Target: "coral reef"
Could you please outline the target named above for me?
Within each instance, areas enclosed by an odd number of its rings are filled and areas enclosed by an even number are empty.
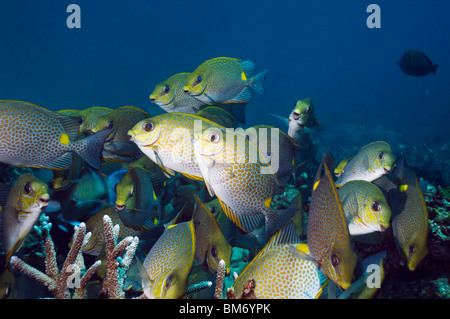
[[[83,223],[75,227],[72,244],[60,272],[58,268],[55,246],[50,235],[51,223],[47,223],[45,219],[43,223],[40,227],[36,226],[34,228],[37,233],[44,236],[45,264],[45,273],[25,263],[21,258],[14,256],[11,260],[11,267],[15,270],[20,272],[32,278],[48,288],[48,290],[53,293],[54,299],[78,299],[85,298],[87,285],[97,271],[101,264],[100,260],[96,261],[86,270],[82,252],[85,246],[90,239],[91,233],[86,233],[86,225]],[[103,219],[103,224],[106,237],[106,276],[100,291],[111,299],[125,298],[125,293],[123,289],[123,285],[125,278],[125,274],[129,267],[134,256],[139,240],[137,237],[128,237],[117,243],[118,239],[119,227],[118,225],[113,226],[112,221],[106,214]],[[119,256],[125,251],[123,257]],[[73,293],[70,291],[74,289]]]
[[[18,257],[14,256],[11,259],[11,267],[36,280],[48,288],[54,295],[54,299],[70,299],[68,298],[79,299],[84,298],[86,294],[86,286],[91,278],[100,266],[101,262],[97,262],[90,266],[88,270],[84,272],[85,268],[84,262],[81,251],[89,239],[90,233],[86,233],[86,227],[84,223],[75,228],[75,232],[73,238],[73,244],[62,267],[61,271],[58,270],[55,247],[50,234],[51,223],[47,223],[41,229],[45,238],[45,274],[29,265]],[[76,288],[72,295],[69,288]]]

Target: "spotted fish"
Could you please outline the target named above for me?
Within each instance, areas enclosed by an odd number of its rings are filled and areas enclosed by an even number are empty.
[[[194,132],[194,153],[209,191],[211,195],[217,195],[225,212],[229,218],[245,232],[254,231],[265,219],[265,235],[266,241],[287,222],[295,214],[295,208],[275,211],[270,205],[277,188],[280,184],[269,161],[259,152],[256,145],[245,134],[217,127],[202,130]]]
[[[273,236],[263,249],[259,252],[245,268],[237,279],[233,287],[235,291],[242,291],[243,287],[247,280],[252,278],[256,280],[255,294],[260,299],[315,299],[320,296],[327,279],[317,268],[314,264],[304,259],[299,259],[293,256],[290,251],[290,245],[294,245],[295,249],[301,250],[305,254],[309,255],[309,250],[307,245],[301,242],[295,231],[291,221]]]
[[[204,118],[195,115],[179,113],[166,113],[138,122],[128,133],[132,140],[140,149],[143,153],[162,168],[167,174],[172,175],[178,172],[191,178],[201,180],[202,176],[193,152],[192,142],[194,130],[196,127],[196,120],[200,128],[198,129],[218,126],[218,124]]]
[[[147,297],[151,299],[177,299],[182,297],[186,292],[188,278],[194,262],[196,241],[195,235],[194,222],[192,221],[181,223],[168,227],[154,245],[143,262],[143,266],[145,270],[143,281],[144,292]]]
[[[428,213],[423,194],[414,171],[407,167],[402,167],[398,174],[401,183],[392,204],[393,215],[395,216],[392,223],[393,232],[396,243],[406,261],[408,268],[413,272],[419,264],[426,256],[428,252],[427,246],[428,226]]]
[[[69,169],[72,164],[72,152],[76,152],[90,165],[97,169],[101,167],[101,153],[106,137],[110,134],[110,130],[78,140],[80,121],[79,117],[66,116],[26,102],[3,100],[0,104],[0,162],[16,166],[55,169]]]
[[[347,183],[338,189],[338,194],[341,201],[349,228],[350,235],[361,235],[370,233],[376,231],[384,231],[390,226],[391,211],[390,207],[382,191],[375,184],[365,181],[355,180]]]
[[[92,129],[92,132],[98,132],[108,128],[112,129],[112,132],[105,142],[102,156],[105,161],[120,162],[131,162],[136,160],[143,155],[137,146],[132,142],[131,142],[127,133],[136,123],[144,119],[151,117],[151,115],[144,111],[134,106],[124,106],[114,110],[108,114],[98,117],[95,125]]]
[[[6,253],[6,265],[8,265],[12,255],[20,249],[27,236],[49,202],[50,198],[47,184],[30,174],[24,174],[17,179],[12,186],[8,186],[0,185],[0,221],[3,245]]]
[[[216,273],[219,265],[220,260],[224,260],[227,268],[227,273],[231,272],[230,271],[232,248],[225,238],[216,220],[212,215],[209,209],[203,204],[198,196],[194,195],[196,202],[196,207],[193,216],[194,224],[195,228],[196,244],[195,258],[200,265],[206,265],[210,272]]]
[[[157,104],[160,108],[169,113],[173,112],[193,114],[201,109],[201,107],[207,105],[203,102],[187,94],[185,94],[183,88],[187,80],[189,73],[179,73],[170,77],[164,81],[156,85],[150,97],[151,102]]]
[[[320,271],[336,284],[343,289],[347,289],[350,287],[354,269],[356,264],[356,255],[352,249],[348,227],[341,202],[328,167],[333,167],[333,160],[330,152],[325,153],[320,166],[318,170],[312,192],[307,224],[307,240],[310,252],[310,258],[297,250],[293,250],[293,253],[297,253],[298,257],[307,259],[317,263]]]
[[[92,234],[90,238],[85,247],[83,252],[91,255],[98,256],[100,253],[106,241],[105,236],[103,224],[103,216],[108,215],[111,219],[113,225],[118,225],[120,226],[118,237],[121,238],[140,236],[142,232],[133,229],[125,226],[122,222],[116,210],[112,207],[109,207],[100,211],[90,217],[86,222],[86,231]]]
[[[184,87],[184,92],[201,101],[208,104],[212,104],[224,102],[229,103],[243,103],[248,102],[251,98],[251,94],[250,87],[263,95],[264,89],[263,85],[268,72],[267,70],[255,75],[255,65],[253,61],[226,57],[218,57],[204,62],[188,75],[186,83]]]
[[[352,180],[363,180],[371,182],[385,174],[387,174],[392,168],[394,161],[394,159],[390,145],[383,141],[378,141],[369,144],[359,149],[357,153],[354,157],[346,159],[347,163],[345,166],[339,165],[339,173],[335,170],[335,176],[337,172],[338,178],[336,181],[336,186],[339,187]]]
[[[133,228],[137,230],[149,230],[160,224],[158,223],[160,218],[158,208],[160,202],[156,195],[153,185],[151,174],[145,170],[139,167],[134,167],[129,169],[120,182],[116,186],[116,195],[115,207],[118,212],[120,218],[125,226]]]

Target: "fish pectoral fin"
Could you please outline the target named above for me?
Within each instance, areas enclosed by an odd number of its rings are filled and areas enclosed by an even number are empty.
[[[155,152],[156,162],[159,167],[160,167],[163,172],[164,175],[168,178],[170,178],[174,176],[175,175],[175,171],[166,167],[165,166],[162,161],[156,150]]]
[[[297,248],[295,245],[291,244],[290,246],[289,244],[289,250],[292,255],[297,258],[300,259],[307,261],[309,261],[313,263],[318,267],[318,262],[312,257],[303,251]]]
[[[289,119],[279,115],[272,113],[269,114],[280,120],[288,126],[289,124]]]

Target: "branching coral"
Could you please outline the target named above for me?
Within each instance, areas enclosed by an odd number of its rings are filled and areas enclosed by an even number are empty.
[[[11,265],[13,269],[17,270],[41,283],[51,291],[56,299],[65,299],[72,298],[77,299],[84,298],[86,291],[86,286],[92,276],[97,270],[101,263],[100,261],[95,263],[81,276],[81,272],[85,270],[84,261],[81,252],[91,236],[90,232],[86,234],[86,226],[82,222],[75,230],[73,238],[73,243],[60,272],[58,269],[56,258],[56,252],[49,231],[52,224],[47,224],[47,227],[42,228],[45,239],[44,244],[46,256],[45,259],[45,274],[29,265],[19,258],[14,255],[11,259]],[[69,288],[76,288],[72,296],[70,292]]]
[[[14,255],[11,259],[11,264],[12,268],[36,280],[48,288],[54,295],[54,299],[69,299],[67,298],[79,299],[84,298],[86,294],[86,286],[101,264],[101,261],[94,262],[86,272],[82,252],[90,238],[91,233],[86,233],[86,226],[83,222],[75,229],[72,246],[60,271],[58,270],[55,247],[50,235],[51,224],[49,222],[41,228],[45,238],[44,244],[45,252],[45,273],[27,264],[22,260]],[[104,229],[106,237],[106,259],[107,275],[102,287],[101,292],[105,293],[110,299],[124,298],[125,294],[122,288],[124,283],[125,274],[128,269],[133,258],[139,241],[137,237],[128,237],[124,239],[117,244],[119,229],[118,225],[113,226],[110,217],[105,215],[103,219]],[[120,256],[125,249],[125,253],[122,259]],[[75,289],[71,295],[71,289]]]
[[[106,241],[106,256],[107,264],[106,277],[100,292],[102,293],[106,293],[110,299],[118,299],[125,298],[125,293],[123,290],[123,286],[126,272],[130,266],[139,242],[139,238],[130,236],[117,243],[119,231],[120,229],[118,224],[113,227],[111,219],[107,214],[103,218],[103,222]],[[125,254],[123,258],[119,256],[125,249]]]
[[[255,286],[256,288],[256,283],[254,279],[248,279],[243,287],[243,291],[240,297],[236,296],[235,292],[233,287],[228,288],[226,292],[226,299],[257,299],[254,290]],[[219,263],[219,266],[217,272],[216,282],[215,295],[214,294],[215,299],[222,299],[224,279],[226,274],[226,267],[225,263],[222,259]]]

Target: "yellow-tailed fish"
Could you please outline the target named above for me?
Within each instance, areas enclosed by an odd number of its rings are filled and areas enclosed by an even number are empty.
[[[151,173],[139,167],[134,167],[129,169],[120,182],[116,186],[116,197],[115,206],[120,218],[125,226],[138,230],[149,230],[159,225],[160,219],[158,207],[159,207],[159,200],[153,187],[153,183]]]
[[[377,231],[384,231],[390,226],[391,212],[390,207],[383,193],[379,187],[372,183],[365,181],[355,180],[347,183],[338,189],[338,193],[344,210],[349,229],[350,235],[362,235]]]
[[[151,102],[157,104],[160,108],[169,113],[174,112],[192,114],[200,110],[201,107],[207,104],[185,93],[184,92],[183,88],[187,80],[189,73],[179,73],[170,77],[164,81],[156,85],[150,97]]]
[[[216,220],[212,215],[209,209],[203,204],[198,196],[194,195],[196,202],[196,207],[193,216],[195,229],[196,243],[195,258],[200,265],[206,265],[211,273],[216,273],[219,265],[220,260],[225,260],[226,272],[229,273],[230,271],[232,248],[225,238]]]
[[[276,189],[280,184],[274,172],[278,167],[269,162],[258,150],[256,145],[244,134],[223,128],[213,127],[194,132],[194,152],[206,185],[211,195],[217,195],[225,212],[229,218],[245,232],[250,232],[256,229],[265,219],[265,235],[266,241],[289,220],[295,214],[295,209],[291,208],[276,211],[270,206]]]
[[[325,284],[327,279],[317,268],[315,264],[303,259],[297,258],[290,253],[291,245],[305,254],[309,256],[309,252],[308,245],[301,243],[299,238],[296,233],[292,222],[289,222],[273,236],[263,249],[259,252],[245,268],[237,279],[234,285],[234,290],[240,292],[247,280],[253,278],[256,282],[255,293],[258,299],[314,299],[319,297]]]
[[[106,241],[105,236],[103,222],[103,216],[107,215],[111,218],[113,225],[118,225],[120,226],[118,237],[121,238],[140,236],[142,232],[133,229],[125,226],[122,222],[116,210],[112,206],[102,210],[91,216],[86,222],[86,231],[92,234],[90,238],[85,247],[83,252],[91,255],[98,256],[100,253]]]
[[[25,102],[4,100],[0,102],[0,162],[16,166],[55,169],[69,169],[72,164],[72,155],[75,151],[90,165],[96,169],[100,168],[102,148],[106,138],[110,133],[109,129],[103,132],[82,139],[78,139],[81,118],[69,116],[57,113],[36,105]]]
[[[3,246],[6,253],[6,265],[8,265],[12,255],[20,249],[27,236],[49,202],[50,198],[47,184],[30,174],[24,174],[17,179],[12,186],[7,186],[1,185],[0,190],[0,198],[4,198],[0,202],[1,207],[0,214],[1,219],[0,221]]]
[[[385,174],[387,174],[392,168],[394,161],[394,159],[390,145],[383,141],[378,141],[369,144],[359,149],[356,155],[349,159],[347,163],[343,168],[341,173],[336,181],[336,186],[339,187],[352,180],[363,180],[371,182]]]
[[[251,98],[251,94],[250,87],[262,95],[264,92],[264,82],[268,72],[267,70],[255,75],[255,65],[253,61],[226,57],[219,57],[206,61],[196,68],[196,70],[189,74],[184,88],[184,92],[201,101],[208,104],[213,104],[222,102],[229,103],[243,103],[248,102]]]
[[[114,110],[108,114],[98,117],[95,126],[92,128],[92,132],[98,132],[108,128],[112,130],[104,145],[102,156],[105,161],[130,162],[137,160],[142,154],[138,147],[132,142],[131,142],[127,133],[136,123],[144,119],[151,117],[151,115],[144,111],[134,106],[124,106]]]
[[[333,160],[330,153],[326,152],[319,167],[313,187],[307,224],[307,240],[310,252],[310,257],[306,256],[300,252],[293,250],[293,253],[297,253],[300,258],[308,259],[317,263],[320,271],[336,284],[343,289],[348,289],[351,284],[353,273],[356,263],[356,255],[352,249],[348,227],[341,202],[328,167],[333,167]]]
[[[202,176],[193,152],[192,141],[196,123],[201,127],[205,128],[218,126],[218,124],[204,118],[195,115],[179,113],[166,113],[138,122],[128,133],[131,138],[145,155],[157,164],[168,174],[173,175],[178,172],[194,179],[202,180]]]
[[[195,250],[196,242],[194,225],[193,220],[181,223],[168,227],[153,246],[144,261],[143,266],[145,270],[143,281],[144,292],[147,297],[153,299],[176,299],[180,298],[185,294],[187,287],[187,283],[195,258]]]
[[[428,213],[424,197],[415,173],[412,169],[406,167],[402,167],[399,174],[401,185],[398,186],[397,197],[393,200],[392,207],[394,217],[392,224],[394,237],[397,245],[403,257],[406,261],[408,269],[414,271],[422,260],[425,258],[428,253],[427,245],[428,227]]]

